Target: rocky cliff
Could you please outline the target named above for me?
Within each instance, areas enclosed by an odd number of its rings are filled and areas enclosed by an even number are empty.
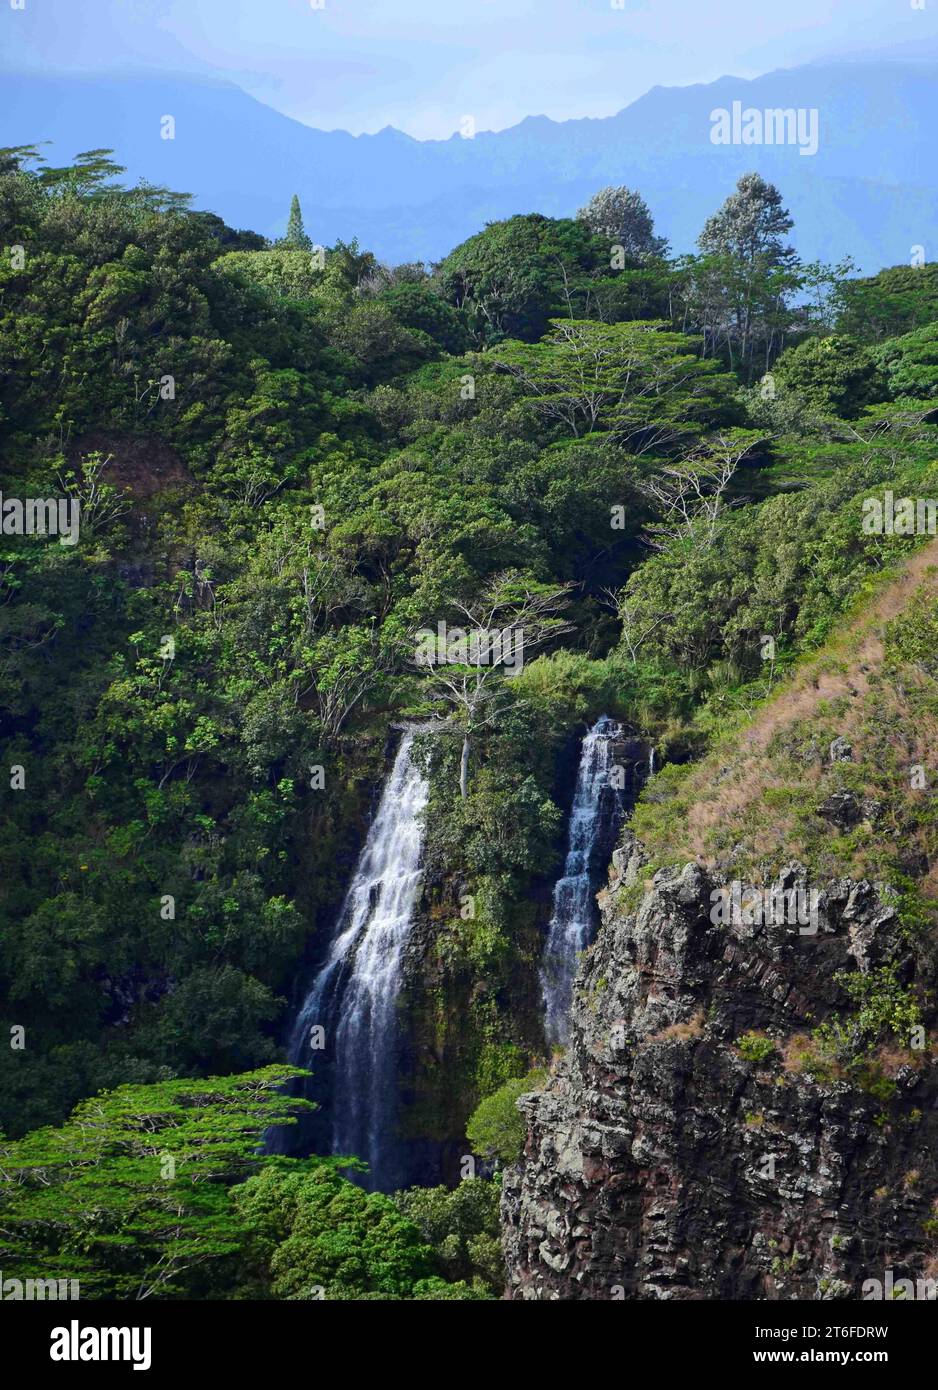
[[[628,835],[603,898],[603,926],[579,973],[571,1042],[543,1090],[518,1102],[529,1122],[524,1159],[504,1177],[503,1223],[509,1297],[531,1299],[817,1299],[875,1297],[874,1280],[934,1278],[938,1066],[926,1031],[903,1006],[932,974],[930,962],[914,957],[893,896],[881,884],[845,879],[810,886],[796,864],[783,871],[775,890],[815,892],[813,921],[805,927],[770,911],[714,912],[714,896],[727,881],[711,878],[697,865],[661,869],[643,889],[641,848]],[[862,1046],[869,1018],[856,1012],[858,999],[891,1019],[885,1042]]]

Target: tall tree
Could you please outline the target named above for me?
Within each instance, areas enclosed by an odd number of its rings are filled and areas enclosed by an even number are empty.
[[[784,244],[784,237],[793,227],[793,219],[783,206],[781,192],[755,172],[741,176],[734,191],[717,212],[708,219],[698,240],[698,246],[703,254],[728,254],[749,264],[761,262],[768,266],[779,266],[790,262],[794,256],[793,248]]]
[[[296,249],[307,250],[312,249],[312,242],[305,230],[300,202],[296,193],[292,197],[287,229],[284,240],[287,245]]]
[[[793,248],[784,241],[794,222],[783,204],[780,192],[755,172],[741,176],[735,191],[706,223],[697,242],[703,258],[696,265],[691,286],[691,301],[711,344],[722,343],[730,357],[751,379],[759,350],[762,366],[766,370],[782,341],[789,315],[788,300],[798,285],[798,262]]]
[[[467,626],[453,629],[424,628],[416,635],[415,666],[422,671],[432,699],[449,704],[452,727],[461,734],[460,793],[464,799],[468,794],[469,759],[473,737],[484,728],[499,724],[503,713],[500,702],[504,680],[518,673],[526,656],[574,628],[561,614],[569,600],[569,585],[539,584],[518,573],[507,572],[494,576],[480,594],[468,604],[454,597],[445,605]]]
[[[639,261],[666,254],[668,241],[654,235],[653,217],[640,193],[625,186],[608,186],[597,192],[577,214],[577,219],[585,224],[593,234],[606,238],[613,244],[621,246],[628,259]]]

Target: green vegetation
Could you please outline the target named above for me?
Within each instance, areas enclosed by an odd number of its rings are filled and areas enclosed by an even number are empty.
[[[286,234],[284,240],[287,245],[298,250],[308,251],[312,249],[312,242],[305,230],[302,212],[298,195],[294,194],[292,198]]]
[[[286,1121],[302,1102],[288,1101],[276,1090],[295,1070],[273,1066],[255,1073],[202,1081],[170,1081],[147,1087],[125,1086],[82,1103],[64,1127],[39,1129],[22,1140],[0,1146],[4,1182],[0,1188],[0,1258],[11,1277],[78,1278],[84,1298],[206,1297],[236,1270],[245,1234],[230,1200],[230,1189],[257,1167],[257,1142],[266,1124]]]
[[[467,1134],[475,1151],[485,1158],[505,1164],[516,1162],[521,1155],[526,1131],[525,1123],[516,1103],[520,1096],[536,1089],[544,1079],[543,1071],[536,1070],[523,1077],[509,1080],[482,1100],[468,1121]]]
[[[405,1299],[441,1295],[447,1297],[479,1297],[465,1285],[449,1284],[437,1273],[438,1261],[413,1222],[398,1210],[391,1198],[378,1193],[366,1193],[338,1175],[332,1163],[314,1160],[286,1168],[270,1165],[231,1193],[235,1210],[249,1235],[244,1253],[245,1266],[256,1271],[261,1296],[291,1300]]]
[[[492,1230],[499,1195],[491,1184],[471,1182],[453,1192],[402,1194],[397,1204],[382,1194],[366,1193],[338,1174],[339,1160],[260,1157],[259,1142],[267,1125],[286,1122],[308,1102],[284,1098],[281,1088],[297,1069],[273,1067],[245,1075],[124,1087],[81,1104],[64,1128],[38,1130],[20,1141],[0,1143],[0,1257],[6,1277],[78,1279],[81,1298],[272,1298],[276,1299],[485,1298],[494,1295],[499,1251]]]
[[[815,1041],[827,1052],[840,1060],[852,1060],[859,1049],[871,1050],[889,1032],[907,1046],[922,1018],[920,1003],[908,986],[903,986],[896,977],[896,966],[890,963],[866,974],[859,973],[839,974],[838,980],[857,1009],[843,1019],[822,1025],[814,1032]]]
[[[736,1039],[736,1046],[744,1060],[757,1064],[767,1061],[776,1051],[776,1043],[766,1035],[751,1031]]]
[[[0,1125],[8,1136],[11,1262],[54,1257],[96,1293],[142,1287],[270,1297],[482,1297],[498,1290],[492,1186],[372,1197],[346,1182],[328,1160],[260,1160],[248,1145],[179,1193],[177,1225],[166,1227],[167,1184],[130,1124],[133,1103],[234,1113],[278,1064],[297,988],[335,914],[385,760],[389,724],[432,717],[436,732],[419,740],[431,779],[419,969],[406,980],[400,1015],[416,1064],[402,1121],[408,1137],[471,1142],[480,1159],[511,1163],[524,1140],[515,1098],[536,1083],[544,1050],[536,969],[562,844],[569,752],[584,724],[605,711],[653,738],[663,763],[634,818],[655,864],[736,853],[740,872],[767,873],[783,850],[818,871],[880,876],[895,887],[910,938],[932,920],[921,864],[935,853],[933,799],[907,780],[936,736],[933,583],[896,617],[887,595],[925,537],[863,531],[868,496],[935,496],[935,268],[893,268],[867,280],[796,260],[781,193],[751,174],[703,227],[696,255],[672,259],[634,190],[604,189],[574,220],[520,215],[484,228],[436,266],[383,266],[356,243],[313,247],[295,199],[285,239],[272,246],[159,187],[125,188],[106,150],[55,169],[24,147],[0,156],[0,438],[3,498],[61,498],[81,506],[78,544],[4,528],[0,553],[0,672],[5,798],[0,853]],[[526,631],[523,670],[417,663],[417,632],[490,622]],[[849,998],[865,1046],[926,1006],[879,976],[869,994]],[[831,826],[816,806],[836,791],[872,808],[849,826]],[[63,1148],[79,1157],[48,1189],[27,1179]],[[859,750],[850,763],[824,756],[841,734]],[[739,753],[740,730],[762,727],[765,740]],[[850,674],[864,642],[865,681],[854,691]]]
[[[866,406],[887,399],[886,386],[873,353],[860,342],[842,335],[831,335],[824,338],[811,338],[783,353],[773,369],[773,377],[783,390],[800,398],[804,408],[816,410],[819,414],[847,419],[855,419]],[[898,380],[898,372],[891,383],[894,387]]]
[[[498,1183],[469,1177],[452,1190],[443,1187],[410,1189],[396,1194],[394,1200],[398,1207],[417,1227],[423,1237],[433,1249],[447,1278],[455,1283],[468,1284],[479,1295],[499,1298],[505,1283],[500,1239],[499,1212],[500,1187]]]

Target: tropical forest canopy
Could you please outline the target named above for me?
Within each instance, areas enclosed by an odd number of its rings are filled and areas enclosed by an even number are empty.
[[[783,193],[751,174],[701,228],[697,255],[672,258],[635,191],[605,189],[572,220],[520,214],[482,229],[437,265],[384,266],[355,242],[321,248],[296,199],[282,242],[234,229],[167,188],[125,186],[108,150],[88,151],[61,169],[28,147],[0,151],[0,442],[3,498],[69,497],[81,507],[78,544],[3,529],[0,541],[4,814],[0,843],[0,1168],[0,1264],[5,1272],[74,1271],[92,1296],[364,1297],[493,1297],[500,1291],[493,1183],[369,1195],[342,1178],[333,1159],[260,1158],[262,1132],[303,1105],[285,1098],[284,1039],[301,977],[335,914],[395,722],[434,720],[427,856],[435,880],[436,992],[422,1006],[454,1065],[420,1096],[413,1123],[439,1138],[466,1134],[492,1162],[510,1156],[520,1082],[543,1058],[530,1001],[540,943],[534,906],[562,860],[561,762],[572,734],[605,711],[654,738],[664,758],[685,762],[757,701],[915,538],[862,534],[861,505],[870,492],[935,492],[933,413],[938,395],[938,271],[898,265],[866,279],[794,256]],[[521,627],[531,637],[522,671],[454,681],[414,661],[415,633],[441,624]],[[463,890],[474,896],[471,920],[458,911]]]

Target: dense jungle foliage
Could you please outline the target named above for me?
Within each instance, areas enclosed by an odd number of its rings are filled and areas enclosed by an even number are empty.
[[[935,493],[933,412],[938,406],[938,271],[901,265],[858,280],[847,266],[802,265],[785,240],[792,226],[777,190],[750,174],[702,229],[698,255],[672,258],[631,194],[625,218],[517,216],[484,229],[436,266],[383,266],[355,243],[316,247],[295,205],[286,238],[272,246],[158,187],[125,188],[107,151],[90,151],[60,169],[27,148],[0,151],[0,442],[3,498],[67,497],[80,503],[80,540],[0,534],[0,687],[5,805],[0,844],[0,1039],[0,1167],[16,1191],[0,1232],[0,1267],[77,1270],[92,1295],[327,1297],[493,1297],[499,1290],[495,1185],[378,1196],[344,1182],[331,1159],[257,1159],[256,1142],[276,1110],[290,1010],[336,910],[385,762],[391,724],[432,718],[427,860],[436,979],[419,1028],[450,1048],[454,1071],[416,1100],[411,1126],[457,1140],[478,1103],[517,1090],[545,1050],[530,1005],[544,920],[538,914],[561,859],[569,743],[603,711],[655,740],[663,758],[685,763],[772,690],[784,669],[825,640],[864,588],[919,542],[916,536],[863,534],[859,514],[866,495]],[[523,671],[454,688],[414,662],[414,633],[440,622],[518,626],[529,635]],[[503,1120],[490,1107],[474,1125],[498,1156]],[[144,1143],[135,1116],[160,1116]]]

